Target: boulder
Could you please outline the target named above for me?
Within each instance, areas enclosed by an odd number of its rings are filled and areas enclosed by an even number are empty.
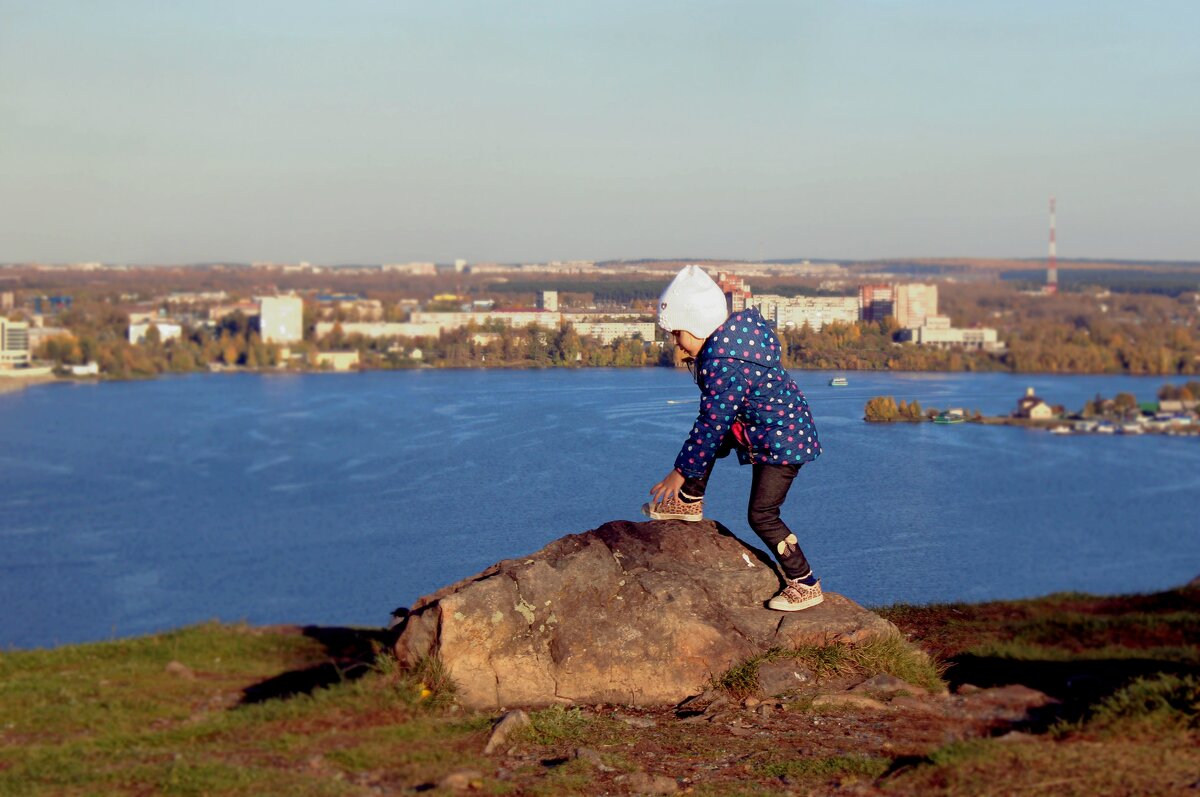
[[[897,633],[894,626],[845,597],[826,591],[824,604],[796,613],[768,611],[764,604],[782,585],[770,559],[715,522],[652,521],[641,523],[614,521],[589,532],[562,537],[531,556],[504,561],[418,601],[404,620],[394,649],[402,664],[409,665],[428,655],[439,658],[457,684],[459,701],[467,707],[484,709],[518,705],[579,704],[672,705],[703,690],[712,676],[749,657],[773,647],[843,641],[854,644],[876,636]]]

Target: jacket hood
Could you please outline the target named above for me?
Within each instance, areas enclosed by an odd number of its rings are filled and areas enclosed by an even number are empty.
[[[732,358],[767,367],[775,367],[781,364],[781,344],[773,329],[762,317],[758,309],[753,307],[733,314],[706,339],[701,352],[703,359]]]

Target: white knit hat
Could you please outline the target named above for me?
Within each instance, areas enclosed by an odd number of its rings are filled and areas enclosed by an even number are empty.
[[[720,288],[705,271],[696,265],[686,265],[676,276],[659,298],[658,324],[666,331],[686,330],[701,340],[706,339],[729,317],[725,297]]]

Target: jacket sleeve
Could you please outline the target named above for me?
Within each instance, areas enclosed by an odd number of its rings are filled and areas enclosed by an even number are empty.
[[[700,366],[698,381],[701,387],[700,409],[694,425],[675,462],[675,468],[686,477],[695,478],[701,477],[715,458],[722,441],[750,392],[749,376],[739,366],[738,361],[726,358],[704,361]]]

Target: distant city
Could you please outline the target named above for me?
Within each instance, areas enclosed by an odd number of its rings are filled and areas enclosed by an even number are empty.
[[[356,266],[268,263],[152,267],[93,263],[0,265],[0,376],[9,378],[124,377],[172,371],[283,368],[333,370],[440,365],[626,365],[671,364],[672,355],[655,323],[655,297],[682,261],[559,261],[529,264],[471,263],[460,260],[450,263],[414,262]],[[795,336],[846,330],[862,354],[869,338],[879,355],[845,367],[952,369],[982,367],[1021,370],[1022,352],[1009,353],[1009,337],[1026,340],[1050,307],[1079,323],[1093,315],[1121,322],[1122,312],[1109,314],[1110,291],[1100,283],[1058,288],[1058,264],[1050,262],[957,260],[883,261],[877,263],[700,261],[724,290],[730,312],[754,307],[790,341],[793,355],[816,348]],[[1154,373],[1194,373],[1198,356],[1192,339],[1200,293],[1179,289],[1160,310],[1168,324],[1190,330],[1186,344],[1173,332],[1179,356]],[[958,360],[939,355],[897,357],[895,347],[957,353]],[[1079,273],[1130,274],[1110,264],[1081,264]],[[1118,368],[1100,362],[1083,370],[1140,370],[1131,364]],[[839,368],[843,361],[827,358],[802,365]],[[952,313],[940,308],[940,293],[950,290]],[[1156,277],[1162,271],[1133,265],[1133,273]],[[1195,280],[1195,271],[1179,271],[1184,287]],[[1006,331],[983,321],[987,317],[1005,321]],[[1152,285],[1144,302],[1159,302]]]

